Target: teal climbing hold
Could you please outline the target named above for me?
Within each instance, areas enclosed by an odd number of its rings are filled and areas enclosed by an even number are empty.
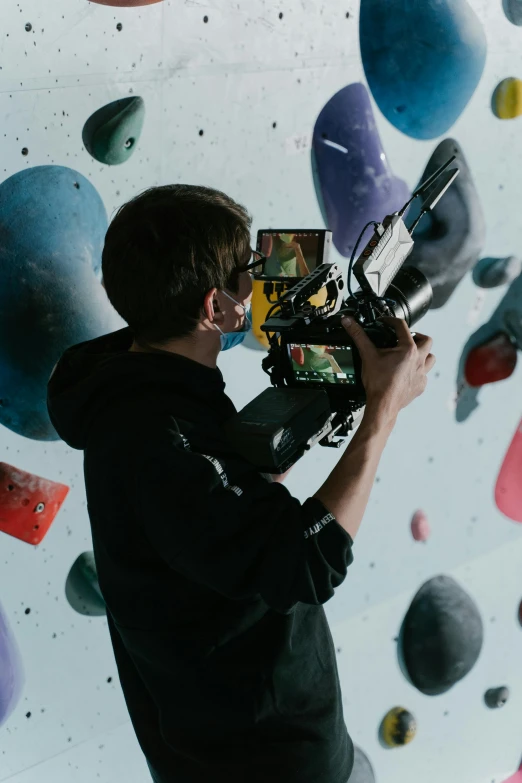
[[[117,100],[97,110],[87,121],[84,126],[82,136],[85,147],[92,156],[100,162],[109,165],[118,165],[126,162],[134,152],[142,131],[145,115],[145,105],[143,99],[137,95]]]
[[[107,226],[107,216],[103,202],[97,190],[82,174],[67,167],[50,165],[27,168],[13,175],[0,185],[0,399],[0,423],[21,436],[37,440],[60,440],[50,420],[47,405],[47,383],[57,361],[68,347],[105,334],[121,322],[100,283],[102,249]]]
[[[106,605],[100,589],[93,552],[85,551],[75,561],[70,570],[66,582],[65,593],[71,608],[81,614],[89,616],[101,616],[106,614]]]

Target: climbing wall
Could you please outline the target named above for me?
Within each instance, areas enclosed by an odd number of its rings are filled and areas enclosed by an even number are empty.
[[[117,676],[94,559],[84,491],[82,453],[64,446],[47,416],[45,384],[65,348],[125,326],[108,302],[100,275],[104,234],[116,208],[147,187],[174,181],[216,187],[247,206],[254,218],[252,244],[261,227],[328,228],[334,233],[332,257],[345,271],[362,226],[400,208],[418,184],[454,154],[460,176],[431,214],[420,221],[409,264],[423,271],[433,287],[432,308],[416,328],[433,336],[437,362],[424,395],[402,412],[382,458],[346,580],[325,607],[337,651],[346,722],[358,750],[351,783],[514,783],[522,778],[522,436],[522,220],[522,2],[477,0],[297,0],[201,3],[179,0],[3,0],[0,36],[0,98],[3,121],[0,174],[0,779],[24,783],[145,782],[151,779],[131,726]],[[242,346],[219,357],[230,395],[239,409],[269,385],[260,365],[267,348],[252,334]],[[286,485],[303,500],[320,486],[340,456],[338,451],[316,447],[294,467]],[[257,292],[253,323],[260,324],[270,304]]]

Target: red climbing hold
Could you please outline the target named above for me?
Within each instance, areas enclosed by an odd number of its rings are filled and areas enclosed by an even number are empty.
[[[163,1],[161,0],[91,0],[91,1],[99,4],[104,5],[119,7],[134,7],[147,5]]]
[[[495,491],[495,501],[498,509],[510,519],[516,522],[522,522],[522,422],[521,420],[506,454],[496,482]]]
[[[36,545],[42,541],[65,499],[69,491],[68,486],[45,479],[14,467],[6,463],[0,462],[0,530],[29,544]]]
[[[514,371],[517,361],[517,349],[505,332],[499,332],[495,336],[485,343],[472,349],[467,356],[465,367],[465,378],[468,384],[473,387],[478,387],[508,378]]]

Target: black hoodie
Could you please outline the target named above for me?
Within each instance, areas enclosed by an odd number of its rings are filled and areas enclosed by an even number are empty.
[[[353,746],[345,726],[334,646],[323,606],[343,581],[352,559],[352,538],[315,497],[299,503],[281,483],[271,483],[228,445],[221,426],[235,412],[220,371],[174,354],[129,352],[132,336],[127,328],[69,348],[55,367],[48,384],[48,411],[59,436],[70,446],[84,451],[84,473],[95,561],[123,693],[140,746],[159,783],[207,783],[215,779],[235,783],[347,783],[353,764]]]

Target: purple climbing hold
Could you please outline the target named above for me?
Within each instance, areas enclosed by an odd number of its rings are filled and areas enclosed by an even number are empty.
[[[25,680],[21,656],[15,639],[10,628],[4,611],[0,605],[0,727],[6,722],[18,703]]]
[[[333,233],[333,242],[339,253],[345,257],[350,256],[360,233],[369,220],[381,221],[386,215],[399,209],[408,200],[410,193],[405,182],[393,174],[387,161],[377,129],[367,89],[362,83],[355,83],[342,88],[329,100],[320,113],[315,124],[312,143],[312,168],[316,193],[325,223]]]

